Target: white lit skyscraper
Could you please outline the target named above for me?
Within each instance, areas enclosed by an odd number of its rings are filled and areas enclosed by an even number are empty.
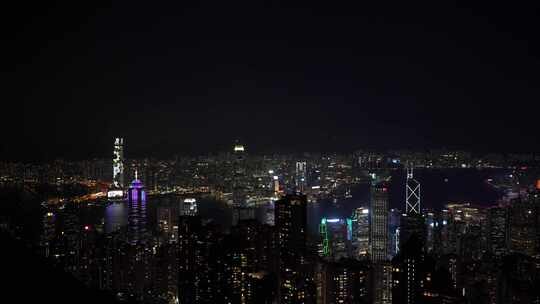
[[[371,188],[371,206],[370,229],[371,242],[370,249],[370,256],[373,263],[372,273],[373,277],[372,289],[373,291],[373,303],[378,304],[389,304],[392,302],[391,285],[391,265],[388,261],[389,255],[389,222],[388,217],[389,195],[389,184],[385,181],[378,182],[374,181],[374,184]]]
[[[114,143],[113,156],[113,184],[114,188],[119,189],[123,189],[124,185],[124,165],[123,142],[123,138],[116,138]]]
[[[386,182],[382,182],[373,186],[371,194],[372,196],[371,200],[372,204],[371,211],[370,233],[371,237],[371,258],[373,262],[380,262],[388,260],[388,243],[389,239],[388,226],[388,203],[389,199],[388,194],[388,186]]]
[[[305,191],[307,182],[307,165],[305,161],[296,162],[295,186],[297,191],[302,193]]]
[[[184,199],[180,209],[180,216],[194,216],[198,215],[197,203],[195,198],[188,198]]]
[[[369,209],[364,207],[360,207],[354,211],[353,220],[353,243],[355,250],[355,254],[357,258],[363,259],[367,258],[369,253],[369,240],[370,236],[369,229]]]
[[[407,170],[406,189],[406,214],[412,214],[410,213],[421,214],[421,204],[420,187],[420,183],[414,178],[413,173],[413,167],[405,169]]]

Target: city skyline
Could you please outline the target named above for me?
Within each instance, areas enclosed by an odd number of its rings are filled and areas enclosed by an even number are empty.
[[[23,303],[235,304],[540,304],[540,72],[540,3],[504,3],[476,1],[293,1],[271,0],[142,2],[122,1],[11,3],[3,4],[4,54],[0,155],[0,268],[6,280],[0,298]]]
[[[539,295],[530,288],[539,278],[534,266],[538,259],[540,200],[539,159],[533,155],[516,155],[506,159],[495,154],[485,158],[475,158],[470,153],[441,151],[429,154],[406,151],[391,155],[360,150],[353,154],[309,155],[250,155],[248,147],[236,140],[227,153],[169,161],[126,159],[123,153],[131,149],[122,138],[115,138],[109,145],[111,154],[108,160],[95,159],[78,162],[60,161],[49,164],[0,163],[0,195],[27,192],[27,209],[12,208],[23,197],[5,201],[0,216],[0,232],[16,237],[43,258],[44,265],[52,265],[73,276],[92,296],[110,296],[110,301],[163,304],[218,303],[378,304],[459,303],[482,301],[495,304],[517,298],[523,303],[538,303]],[[482,204],[474,203],[475,194],[482,198]],[[483,284],[482,292],[478,292],[477,284]]]

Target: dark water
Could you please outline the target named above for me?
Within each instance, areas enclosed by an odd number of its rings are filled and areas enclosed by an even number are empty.
[[[440,209],[446,204],[453,202],[466,202],[480,206],[489,206],[494,204],[502,195],[486,183],[485,180],[496,175],[505,173],[509,174],[510,170],[496,169],[485,169],[481,170],[473,169],[434,169],[426,170],[414,170],[414,178],[418,180],[421,184],[422,208]],[[405,181],[406,177],[403,171],[399,172],[395,172],[392,177],[392,183],[390,188],[391,194],[390,203],[392,208],[403,208],[404,204],[405,190]]]
[[[505,173],[505,170],[448,169],[441,170],[415,170],[415,178],[421,183],[422,199],[422,208],[441,209],[445,204],[453,202],[467,202],[474,205],[485,206],[493,205],[502,195],[487,184],[484,180],[497,174]],[[363,206],[369,207],[370,193],[368,183],[355,186],[351,190],[352,198],[339,201],[335,204],[331,201],[322,201],[308,205],[308,226],[310,233],[316,234],[321,217],[350,217],[354,209]],[[120,226],[127,225],[127,207],[124,202],[106,206],[100,210],[92,210],[93,216],[87,217],[86,221],[104,222],[106,231],[111,231]],[[201,197],[198,201],[199,214],[205,219],[209,219],[220,225],[226,230],[230,227],[232,220],[232,212],[223,203]],[[390,207],[403,209],[405,193],[405,171],[395,171],[392,176],[392,180],[390,188]],[[157,220],[157,206],[165,206],[179,202],[180,198],[173,196],[168,197],[148,198],[147,204],[148,220],[151,227],[155,227]],[[271,221],[273,205],[270,203],[259,208],[256,213],[257,219],[263,222]]]
[[[506,170],[496,169],[483,170],[469,169],[461,169],[427,170],[415,170],[414,176],[421,184],[422,208],[441,209],[447,204],[452,202],[469,203],[478,206],[493,206],[502,195],[486,183],[486,179],[498,174],[510,173]],[[308,205],[308,229],[311,234],[317,234],[320,221],[323,216],[328,218],[337,217],[350,217],[354,209],[361,207],[370,207],[370,184],[362,184],[351,188],[353,198],[339,201],[335,203],[328,201],[322,201]],[[404,171],[395,171],[392,176],[390,187],[390,208],[404,209],[405,187],[406,176]]]

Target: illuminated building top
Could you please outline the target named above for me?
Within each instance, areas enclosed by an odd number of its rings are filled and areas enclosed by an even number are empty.
[[[180,215],[185,216],[194,216],[198,214],[197,202],[196,199],[192,198],[185,198],[183,202],[182,207],[181,205]]]
[[[244,146],[240,144],[236,144],[234,147],[234,152],[244,152],[245,150]]]
[[[144,187],[143,183],[138,179],[138,173],[136,169],[135,174],[135,178],[132,182],[130,188],[135,188],[139,189]]]

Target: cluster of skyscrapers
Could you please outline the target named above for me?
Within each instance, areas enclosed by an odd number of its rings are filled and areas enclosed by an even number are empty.
[[[490,208],[480,208],[464,203],[450,203],[441,210],[429,210],[423,207],[421,182],[414,175],[414,165],[390,160],[385,168],[365,168],[374,160],[368,157],[353,158],[351,163],[328,157],[319,163],[310,163],[309,157],[276,161],[268,160],[270,168],[249,160],[244,146],[236,142],[224,168],[230,172],[215,183],[207,172],[208,160],[199,160],[194,168],[184,169],[193,179],[213,185],[204,195],[219,199],[221,206],[231,212],[232,218],[227,228],[205,217],[201,212],[206,207],[189,191],[152,191],[145,187],[145,179],[153,175],[139,176],[139,168],[144,168],[144,163],[125,164],[123,139],[116,138],[113,146],[112,179],[107,190],[108,200],[87,203],[93,205],[103,203],[109,205],[103,221],[87,223],[82,215],[90,209],[85,203],[68,201],[58,205],[47,205],[43,217],[40,244],[43,254],[90,286],[112,292],[121,300],[132,299],[149,303],[423,303],[540,303],[539,293],[534,289],[540,278],[540,190],[532,186],[512,199]],[[348,188],[355,183],[369,183],[369,200],[345,217],[321,216],[316,234],[310,233],[308,207],[320,199],[348,201]],[[404,196],[400,204],[403,209],[390,209],[391,170],[405,170]],[[273,207],[272,223],[260,222],[255,214],[260,200]],[[125,218],[125,224],[107,227],[107,218]],[[152,195],[161,196],[160,206],[152,206]],[[134,178],[129,185],[123,181],[128,175]]]

